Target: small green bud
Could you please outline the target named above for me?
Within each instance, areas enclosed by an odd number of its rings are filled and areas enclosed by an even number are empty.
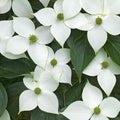
[[[96,17],[96,23],[97,25],[101,25],[102,23],[102,18],[98,17],[97,19]]]
[[[100,108],[99,107],[95,107],[97,108],[94,108],[94,113],[95,115],[99,115],[101,112]]]
[[[109,64],[107,61],[105,61],[100,64],[102,64],[102,68],[108,68]]]
[[[63,13],[59,13],[57,16],[57,18],[59,21],[64,20],[64,16]]]
[[[30,34],[29,39],[30,44],[31,44],[35,43],[38,39],[36,35],[31,35]]]
[[[52,59],[50,63],[53,67],[57,65],[57,61],[58,60],[54,59],[53,60]]]
[[[39,88],[35,88],[34,93],[38,95],[41,93],[41,89]]]

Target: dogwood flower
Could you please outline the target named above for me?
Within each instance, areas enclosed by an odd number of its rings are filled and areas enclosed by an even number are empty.
[[[25,57],[25,55],[24,54],[16,55],[12,54],[8,52],[7,51],[6,49],[8,41],[11,39],[14,33],[13,27],[12,20],[3,20],[5,21],[0,21],[0,28],[3,28],[1,29],[0,30],[0,53],[4,56],[10,59],[15,59],[23,57]]]
[[[116,35],[120,34],[120,17],[117,15],[120,14],[120,6],[119,8],[120,1],[118,0],[112,1],[114,0],[81,0],[82,6],[84,10],[90,15],[86,14],[85,15],[88,20],[85,25],[81,26],[78,23],[78,29],[87,31],[88,40],[90,44],[96,53],[106,42],[107,40],[107,33],[111,34],[112,35]],[[81,19],[79,18],[75,21],[79,21]]]
[[[52,8],[44,8],[40,10],[34,14],[35,16],[42,25],[47,26],[51,26],[51,30],[50,28],[52,34],[61,46],[63,47],[63,46],[65,42],[68,38],[70,36],[71,30],[70,28],[66,26],[65,22],[71,18],[72,18],[77,15],[78,15],[81,9],[81,7],[80,0],[57,0],[54,5],[54,9]],[[83,22],[84,24],[86,19],[83,14],[80,14],[79,17],[80,19],[79,24],[80,22],[83,26]],[[72,24],[72,23],[76,24],[76,20],[75,19],[76,18],[72,19],[67,23]]]
[[[13,54],[18,55],[24,53],[25,51],[29,51],[28,52],[33,61],[40,66],[44,68],[45,68],[46,63],[48,55],[48,51],[46,46],[44,45],[50,43],[53,39],[53,37],[50,32],[49,27],[47,27],[41,26],[36,29],[35,30],[35,26],[34,24],[30,19],[22,17],[15,17],[13,21],[13,25],[15,32],[19,34],[19,35],[14,36],[12,39],[10,39],[7,45],[7,51],[8,51]]]
[[[115,118],[118,114],[120,110],[120,103],[116,98],[112,97],[108,97],[104,99],[103,98],[102,92],[97,88],[93,86],[89,83],[87,83],[83,91],[82,96],[83,101],[77,101],[68,106],[67,108],[62,114],[68,118],[68,119],[73,120],[90,120],[88,119],[93,120],[110,120],[107,118]]]
[[[51,0],[38,0],[44,5],[42,6],[47,7],[50,1]]]
[[[58,88],[59,84],[59,79],[60,73],[55,73],[57,72],[51,73],[53,72],[47,72],[40,68],[41,67],[36,67],[36,68],[33,74],[33,78],[29,77],[25,77],[24,76],[23,81],[25,85],[29,90],[22,91],[24,92],[20,95],[19,102],[19,112],[25,111],[29,111],[35,109],[37,106],[42,110],[46,112],[53,113],[57,114],[58,112],[58,100],[56,96],[53,92]]]
[[[110,94],[112,91],[114,87],[116,82],[116,78],[114,74],[120,74],[120,66],[119,66],[116,64],[108,57],[107,56],[106,52],[102,49],[101,49],[93,60],[87,67],[83,72],[85,74],[91,76],[97,76],[97,79],[99,84],[104,91],[107,95],[111,95]]]
[[[6,109],[2,116],[0,116],[0,120],[10,120],[10,118],[9,114],[7,110]]]
[[[46,70],[49,71],[53,71],[60,72],[62,73],[60,78],[60,82],[63,83],[67,83],[71,84],[71,76],[72,72],[71,69],[67,64],[70,60],[70,50],[67,48],[62,48],[58,50],[54,53],[54,52],[49,46],[48,49],[48,58],[46,66]]]

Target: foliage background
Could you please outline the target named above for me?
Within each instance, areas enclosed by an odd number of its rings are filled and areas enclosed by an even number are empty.
[[[12,118],[12,120],[69,120],[61,115],[55,115],[46,113],[41,111],[37,108],[34,110],[30,112],[24,112],[19,115],[18,116],[19,102],[19,97],[20,93],[26,89],[27,89],[24,85],[22,81],[25,74],[28,74],[33,71],[36,65],[35,65],[31,59],[23,58],[15,60],[10,60],[0,55],[0,107],[0,116],[7,106],[7,110],[8,110]],[[92,84],[100,88],[100,87],[97,82],[96,77],[89,77],[81,74],[84,69],[91,61],[95,56],[95,54],[88,42],[86,32],[84,32],[77,30],[72,30],[72,33],[64,46],[70,48],[71,52],[71,63],[68,64],[71,66],[72,72],[72,82],[73,86],[68,85],[64,84],[60,84],[59,88],[55,91],[56,94],[59,100],[59,110],[62,111],[70,104],[75,101],[81,99],[81,97],[82,91],[87,80],[88,79],[90,80],[91,84]],[[113,61],[120,65],[120,36],[110,36],[109,34],[108,40],[104,47],[104,48]],[[115,96],[119,101],[120,99],[120,76],[117,76],[117,83],[113,91],[111,96]],[[34,11],[35,12],[44,7],[42,5],[38,0],[28,0],[31,4]],[[0,16],[0,20],[7,20],[12,19],[12,16],[15,16],[11,9],[8,13],[1,15]],[[59,49],[60,47],[58,43],[54,40],[49,46],[51,46],[54,50],[55,51]],[[36,27],[37,27],[41,24],[34,18],[33,19],[34,24],[35,23]],[[55,1],[56,0],[51,0],[49,6],[52,7]],[[120,120],[120,115],[116,118],[110,120]],[[27,53],[25,54],[29,57]]]

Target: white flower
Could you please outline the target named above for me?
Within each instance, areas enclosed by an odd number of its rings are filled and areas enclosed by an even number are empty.
[[[15,59],[23,57],[25,57],[25,55],[23,54],[18,55],[14,55],[8,52],[7,51],[6,49],[8,41],[9,41],[14,33],[13,26],[12,22],[14,21],[11,20],[7,20],[3,21],[0,21],[0,28],[3,28],[1,29],[0,30],[0,53],[4,56],[10,59]]]
[[[43,71],[44,70],[39,67],[36,67],[33,78],[29,77],[24,77],[23,81],[25,85],[29,90],[25,90],[20,96],[19,101],[19,112],[25,111],[29,111],[35,109],[37,106],[42,110],[46,112],[53,113],[57,114],[58,112],[58,100],[56,96],[53,92],[58,88],[59,84],[59,78],[60,74],[59,73],[55,73]],[[56,75],[53,75],[54,74]]]
[[[46,70],[48,71],[52,71],[61,72],[60,82],[63,83],[67,83],[71,84],[71,76],[72,72],[71,69],[67,64],[70,60],[70,50],[67,48],[62,48],[58,50],[54,53],[54,52],[49,46],[48,49],[48,58],[46,66]]]
[[[2,14],[8,12],[11,8],[12,5],[13,12],[18,16],[22,17],[26,17],[30,18],[35,17],[33,15],[33,11],[31,6],[28,0],[13,0],[13,3],[12,0],[0,0],[0,14]]]
[[[63,47],[65,42],[68,38],[71,32],[70,28],[65,25],[65,24],[68,19],[69,23],[67,24],[72,24],[72,25],[76,24],[76,20],[74,19],[73,19],[69,21],[69,19],[75,16],[80,12],[81,8],[80,0],[63,0],[65,1],[61,0],[57,0],[54,5],[54,9],[52,8],[44,8],[40,10],[36,13],[34,14],[36,18],[37,18],[39,22],[45,26],[51,26],[51,32],[52,34],[61,46]],[[79,23],[81,23],[83,25],[82,23],[84,23],[84,19],[86,19],[82,13],[81,15],[79,15],[80,20]]]
[[[110,94],[112,91],[114,87],[116,82],[116,78],[114,74],[120,74],[120,66],[119,66],[116,64],[108,57],[107,56],[106,52],[102,49],[101,49],[93,60],[87,67],[83,72],[85,74],[91,76],[97,76],[98,82],[101,87],[107,95],[111,95]]]
[[[116,35],[120,34],[120,17],[117,15],[120,14],[120,10],[119,3],[120,5],[120,0],[114,0],[116,1],[110,0],[81,0],[82,6],[85,11],[89,13],[89,15],[85,14],[85,15],[88,20],[86,24],[87,25],[80,26],[80,27],[78,26],[79,29],[82,30],[88,31],[87,36],[88,36],[88,40],[90,44],[93,48],[96,53],[106,42],[107,40],[107,33],[111,34],[112,35]],[[80,20],[79,18],[75,21],[79,21]]]
[[[38,0],[44,5],[42,6],[47,7],[50,1],[51,0]]]
[[[6,109],[2,116],[0,116],[0,120],[10,120],[10,118],[9,114],[7,110]]]
[[[110,120],[107,118],[115,118],[118,114],[120,111],[120,103],[116,98],[112,97],[108,97],[104,99],[103,98],[102,92],[97,88],[93,86],[89,83],[87,83],[83,91],[82,96],[83,101],[77,101],[68,106],[68,107],[62,114],[71,120],[90,120],[88,119],[93,120]]]
[[[53,39],[53,37],[50,32],[49,27],[47,27],[41,26],[36,29],[35,30],[35,26],[34,24],[30,19],[22,17],[15,17],[13,21],[13,25],[15,32],[19,34],[19,35],[14,36],[12,39],[10,39],[7,45],[7,51],[8,51],[13,54],[18,55],[23,53],[27,51],[28,51],[29,54],[33,61],[40,66],[44,68],[45,68],[46,63],[48,55],[48,51],[46,46],[44,45],[50,43]]]

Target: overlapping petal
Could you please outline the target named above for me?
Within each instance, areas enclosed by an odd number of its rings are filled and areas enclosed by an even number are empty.
[[[45,71],[41,73],[39,81],[39,87],[43,90],[47,90],[52,92],[56,90],[58,88],[59,84],[59,79],[61,74],[59,73],[61,72],[56,73],[58,72],[53,73],[51,72]],[[55,75],[53,74],[58,75],[58,79],[57,79],[53,76]]]

